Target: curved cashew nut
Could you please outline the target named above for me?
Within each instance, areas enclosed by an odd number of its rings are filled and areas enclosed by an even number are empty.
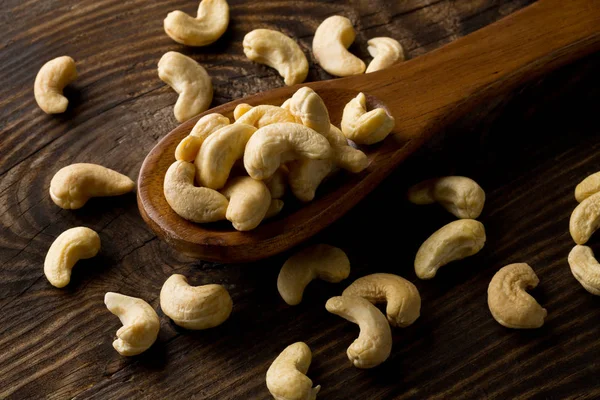
[[[570,218],[570,233],[576,244],[585,244],[596,230],[600,227],[600,193],[596,193],[582,201],[573,211]]]
[[[246,103],[239,103],[235,108],[233,112],[234,118],[236,121],[242,116],[253,108],[254,107]]]
[[[329,159],[319,160],[301,159],[293,161],[288,164],[289,168],[288,182],[291,190],[295,197],[304,202],[308,202],[313,200],[315,196],[318,187],[326,177],[335,171],[335,164],[333,160]]]
[[[271,195],[266,185],[261,181],[255,180],[246,176],[241,176],[233,179],[229,182],[221,192],[229,201],[229,205],[226,212],[226,219],[232,222],[235,229],[241,231],[247,231],[256,228],[265,217],[271,205]]]
[[[281,165],[275,172],[272,176],[264,180],[264,182],[267,186],[271,194],[272,199],[281,199],[285,195],[287,179],[289,171],[285,165]]]
[[[217,113],[213,113],[204,116],[198,120],[189,135],[182,140],[176,148],[175,155],[176,160],[181,161],[193,162],[195,159],[203,143],[209,135],[210,135],[221,128],[230,124],[229,119]]]
[[[180,53],[171,51],[164,54],[161,58],[158,64],[158,70],[159,78],[173,89],[179,96],[174,108],[174,115],[178,122],[183,122],[195,116],[208,109],[213,97],[213,88],[210,76],[202,66],[192,59]]]
[[[86,259],[94,257],[100,249],[101,243],[99,236],[95,231],[86,227],[75,227],[67,230],[60,234],[51,245],[46,256],[44,266],[44,273],[49,282],[54,286],[58,288],[64,287],[70,282],[71,272],[75,264],[81,259]]]
[[[295,122],[295,118],[289,111],[277,106],[267,105],[260,105],[247,110],[244,114],[237,118],[235,123],[241,123],[250,125],[259,128],[276,123]]]
[[[331,124],[328,111],[324,102],[320,96],[310,88],[306,87],[302,87],[294,93],[290,100],[289,109],[298,123],[301,123],[306,126],[327,137],[329,134]]]
[[[355,367],[362,368],[372,368],[384,362],[390,356],[392,345],[392,338],[390,325],[381,311],[367,300],[361,297],[353,296],[337,296],[329,299],[326,304],[326,310],[341,317],[351,322],[358,324],[360,329],[360,333],[358,337],[350,346],[347,350],[348,357]]]
[[[280,75],[284,78],[285,84],[289,86],[303,82],[306,78],[309,69],[307,60],[299,45],[292,39],[286,35],[278,31],[266,29],[255,29],[244,36],[243,43],[244,53],[249,59],[258,63],[264,64],[277,70]]]
[[[289,258],[282,267],[278,276],[277,285],[278,291],[285,302],[289,305],[297,305],[302,301],[303,293],[306,286],[313,280],[317,278],[333,283],[337,283],[348,277],[350,273],[350,263],[347,256],[341,249],[325,244],[318,244],[306,248],[297,252]]]
[[[580,245],[576,245],[569,254],[568,259],[571,271],[574,276],[587,291],[595,295],[600,295],[600,265],[594,256],[592,249],[589,247]]]
[[[123,325],[116,333],[117,339],[113,342],[113,346],[118,353],[124,356],[133,356],[141,353],[150,348],[157,338],[160,327],[160,321],[155,311],[148,303],[141,299],[112,292],[107,292],[104,298],[104,302],[110,312],[118,317]]]
[[[281,106],[280,107],[284,109],[290,110],[288,109],[290,109],[291,98],[290,98],[286,100],[281,104]]]
[[[407,280],[397,275],[382,273],[375,273],[358,279],[345,289],[341,296],[356,296],[364,298],[374,304],[387,302],[386,312],[388,321],[392,326],[399,327],[406,327],[414,323],[420,315],[421,301],[420,295],[414,284]]]
[[[202,0],[199,5],[196,19],[181,11],[174,11],[169,13],[164,21],[164,30],[170,38],[179,43],[190,46],[205,46],[214,42],[222,36],[228,27],[229,19],[229,7],[226,0]]]
[[[365,71],[365,63],[357,57],[350,53],[347,49],[354,41],[355,37],[355,32],[350,19],[340,16],[331,16],[323,21],[316,30],[312,45],[314,56],[323,69],[329,73],[340,77],[361,74]]]
[[[430,279],[435,276],[439,268],[453,261],[459,260],[475,254],[483,248],[486,238],[484,226],[481,222],[470,219],[460,219],[452,222],[444,226],[430,236],[420,247],[416,255],[414,264],[416,275],[421,279]]]
[[[449,176],[440,178],[430,179],[413,186],[408,190],[408,200],[415,204],[429,204],[437,201],[447,210],[458,218],[469,219],[474,219],[480,216],[483,209],[485,201],[485,193],[481,187],[473,180],[469,178],[461,176]]]
[[[500,324],[508,328],[522,329],[537,328],[541,327],[548,312],[539,305],[535,299],[524,290],[534,288],[538,285],[539,280],[532,268],[527,263],[518,263],[508,265],[502,268],[495,274],[490,283],[488,289],[488,305],[493,317]]]
[[[224,219],[227,211],[228,203],[227,198],[215,190],[207,188],[194,186],[194,182],[195,168],[193,164],[183,161],[176,161],[169,168],[165,176],[164,183],[164,194],[167,201],[171,208],[180,216],[185,219],[193,222],[204,223],[212,222]]]
[[[221,128],[208,137],[203,143],[195,159],[196,175],[196,180],[199,185],[213,189],[219,189],[224,186],[229,176],[234,163],[243,156],[246,144],[252,135],[257,130],[254,126],[238,123]]]
[[[65,112],[68,106],[69,101],[63,94],[63,88],[77,78],[77,74],[75,62],[70,56],[63,56],[51,60],[44,64],[37,74],[34,85],[34,96],[39,107],[47,114],[55,114]]]
[[[369,40],[367,50],[374,59],[369,64],[366,70],[366,73],[378,71],[389,67],[398,61],[403,61],[405,58],[403,49],[399,42],[389,37],[378,37]]]
[[[136,184],[128,177],[115,171],[97,164],[77,163],[62,168],[52,178],[49,191],[52,199],[55,204],[64,209],[78,209],[84,206],[87,201],[93,197],[101,197],[122,195],[133,190]]]
[[[368,159],[365,153],[349,145],[347,140],[342,131],[333,125],[330,125],[329,133],[326,136],[330,143],[334,154],[333,157],[337,166],[354,173],[358,173],[364,170],[368,165]]]
[[[284,204],[283,200],[277,199],[272,199],[269,207],[265,215],[264,219],[272,218],[273,217],[280,213],[283,208]]]
[[[327,159],[331,154],[331,149],[327,139],[310,128],[294,123],[276,123],[264,127],[257,130],[247,143],[244,158],[244,165],[249,175],[255,179],[265,179],[271,176],[282,163],[282,159],[304,157],[314,159]]]
[[[395,120],[382,108],[377,108],[367,112],[366,109],[366,98],[363,93],[359,93],[356,98],[347,103],[343,111],[341,130],[346,137],[358,144],[373,144],[381,141],[385,139],[395,126]]]
[[[575,197],[578,202],[581,202],[592,195],[596,193],[600,192],[600,172],[597,172],[591,175],[590,175],[583,180],[576,186],[575,193]]]
[[[304,342],[296,342],[283,350],[273,362],[269,368],[266,375],[266,383],[269,391],[276,400],[315,400],[320,388],[320,384],[312,389],[312,381],[306,375],[310,365],[312,357],[310,349]]]
[[[162,287],[160,294],[160,303],[162,311],[177,325],[187,329],[196,330],[206,329],[215,327],[227,320],[232,310],[232,300],[228,292],[223,286],[216,284],[211,284],[200,286],[190,286],[185,276],[178,274],[172,274],[165,282]]]

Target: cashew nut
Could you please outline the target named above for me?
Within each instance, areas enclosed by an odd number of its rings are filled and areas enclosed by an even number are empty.
[[[429,204],[437,201],[447,210],[458,218],[469,219],[475,219],[481,214],[485,201],[485,192],[476,182],[469,178],[460,176],[449,176],[440,178],[430,179],[415,185],[408,190],[408,200],[415,204]]]
[[[276,123],[258,129],[247,143],[244,156],[244,165],[249,175],[255,179],[266,179],[274,173],[283,161],[304,157],[314,159],[325,159],[331,156],[331,148],[326,138],[309,128],[296,123]]]
[[[196,175],[196,180],[199,185],[213,189],[219,189],[224,186],[229,176],[234,163],[243,156],[246,144],[252,135],[257,129],[253,126],[240,123],[236,123],[221,128],[208,137],[203,143],[195,159]]]
[[[176,160],[192,162],[194,161],[204,141],[211,134],[230,123],[229,119],[217,113],[213,113],[204,116],[198,120],[189,135],[184,138],[179,144],[176,149],[175,156]]]
[[[288,182],[291,190],[295,197],[304,202],[308,202],[314,199],[317,189],[321,182],[334,171],[335,167],[334,161],[330,159],[319,160],[303,159],[293,161],[288,164],[289,168]]]
[[[420,295],[414,284],[407,280],[397,275],[382,273],[375,273],[358,279],[345,289],[341,296],[356,296],[364,298],[374,304],[387,302],[386,312],[388,321],[392,326],[399,327],[405,327],[410,325],[415,322],[420,315],[421,301]]]
[[[389,37],[376,37],[368,41],[368,51],[373,58],[366,69],[366,73],[378,71],[389,67],[398,61],[403,61],[405,58],[403,49],[399,42]]]
[[[63,88],[77,78],[77,74],[75,62],[70,56],[62,56],[51,60],[44,64],[37,74],[34,85],[34,97],[39,107],[47,114],[55,114],[65,112],[68,106],[69,101],[63,94]]]
[[[288,175],[288,169],[285,165],[281,165],[275,172],[272,176],[264,180],[264,182],[267,186],[271,194],[272,199],[281,199],[285,194]]]
[[[202,66],[192,59],[180,53],[171,51],[164,54],[161,58],[158,64],[158,70],[159,78],[179,94],[178,99],[174,107],[174,115],[178,122],[183,122],[195,116],[208,109],[213,97],[213,88],[210,76]]]
[[[347,49],[354,41],[355,37],[355,32],[350,19],[340,16],[331,16],[323,21],[316,30],[312,45],[315,58],[324,70],[333,75],[340,76],[347,76],[361,74],[365,71],[365,64],[362,60],[350,53]]]
[[[116,331],[117,339],[113,342],[113,346],[118,353],[124,356],[134,356],[139,354],[150,348],[157,338],[160,327],[160,321],[156,312],[148,303],[141,299],[112,292],[107,292],[104,298],[104,302],[110,312],[119,318],[123,326]]]
[[[174,11],[169,13],[164,21],[164,30],[170,38],[179,43],[190,46],[205,46],[214,42],[222,36],[228,27],[229,21],[229,7],[226,0],[202,0],[199,5],[196,19],[181,11]]]
[[[255,180],[246,176],[241,176],[232,179],[221,192],[229,201],[229,205],[226,212],[226,219],[232,222],[235,229],[241,231],[247,231],[256,228],[265,217],[271,205],[271,195],[266,185],[261,181]]]
[[[595,194],[594,194],[582,201],[573,211],[570,218],[570,233],[576,244],[585,244],[596,230],[600,227],[600,192]]]
[[[330,120],[328,111],[324,102],[320,96],[310,88],[306,87],[302,87],[294,93],[290,100],[289,106],[289,110],[293,115],[298,123],[301,123],[306,126],[325,136],[329,135],[330,125]]]
[[[281,106],[280,107],[284,109],[290,110],[288,109],[290,109],[291,98],[290,98],[286,100],[281,104]]]
[[[188,221],[203,223],[212,222],[224,219],[228,206],[228,202],[227,198],[215,190],[207,188],[194,186],[195,168],[193,164],[183,161],[176,161],[168,168],[164,181],[164,194],[167,201],[171,208],[180,216]]]
[[[297,305],[302,301],[303,293],[306,286],[313,280],[317,278],[333,283],[337,283],[347,278],[350,272],[350,263],[345,253],[341,249],[325,244],[318,244],[306,248],[297,252],[286,261],[280,271],[277,282],[277,287],[280,294],[284,301],[289,305]]]
[[[421,279],[430,279],[435,276],[439,268],[453,261],[459,260],[475,254],[483,248],[486,238],[484,226],[481,222],[470,219],[460,219],[452,222],[444,226],[430,236],[420,247],[416,255],[414,264],[416,275]]]
[[[311,362],[312,355],[309,347],[304,342],[296,342],[283,350],[273,362],[269,368],[266,375],[266,381],[267,387],[272,396],[277,400],[315,400],[320,388],[320,384],[312,389],[312,381],[306,375]]]
[[[377,108],[367,112],[366,109],[366,98],[363,93],[359,93],[356,98],[347,103],[343,111],[341,130],[346,137],[358,144],[373,144],[385,139],[395,126],[395,120],[382,108]]]
[[[594,256],[592,249],[589,247],[580,245],[576,245],[569,254],[568,261],[572,272],[574,276],[587,291],[595,295],[600,295],[600,265]]]
[[[347,350],[348,357],[355,367],[362,368],[372,368],[384,362],[390,356],[392,345],[392,338],[390,325],[381,311],[367,300],[361,297],[353,296],[337,296],[329,299],[326,304],[326,310],[359,325],[360,333],[358,337],[350,346]]]
[[[264,29],[256,29],[245,35],[243,42],[244,54],[251,60],[268,66],[277,70],[280,75],[284,78],[285,84],[289,86],[304,82],[308,73],[308,62],[300,47],[294,40],[282,33],[274,30]]]
[[[49,282],[54,286],[58,288],[63,288],[70,282],[71,272],[75,264],[81,259],[86,259],[94,257],[100,249],[101,243],[98,234],[93,230],[86,227],[75,227],[67,230],[60,234],[51,245],[46,256],[44,266],[44,273]]]
[[[591,175],[590,175],[583,180],[576,186],[575,193],[575,197],[578,202],[581,202],[592,195],[596,193],[600,192],[600,172],[597,172]]]
[[[333,151],[333,158],[337,166],[354,173],[358,173],[364,170],[368,165],[368,158],[363,152],[349,145],[347,140],[340,129],[331,124],[328,134],[324,135],[329,141]]]
[[[251,125],[257,128],[261,128],[274,123],[295,122],[295,118],[289,111],[277,106],[267,105],[259,105],[248,110],[242,115],[236,118],[236,123],[241,123]],[[238,110],[239,113],[242,110]]]
[[[280,213],[283,208],[284,204],[283,200],[277,199],[272,199],[268,209],[265,215],[264,219],[272,218],[273,217]]]
[[[162,287],[160,294],[160,304],[163,311],[177,325],[187,329],[196,330],[206,329],[218,326],[227,320],[232,310],[232,300],[228,292],[223,286],[216,284],[211,284],[200,286],[190,286],[185,276],[178,274],[172,274],[165,282]]]
[[[115,171],[97,164],[77,163],[61,168],[54,176],[51,181],[49,190],[51,198],[55,204],[64,209],[78,209],[84,206],[87,201],[93,197],[101,197],[122,195],[133,190],[136,184],[128,177]]]
[[[239,103],[235,108],[233,112],[234,118],[236,121],[242,116],[254,107],[246,103]]]
[[[537,328],[541,327],[547,314],[546,309],[542,308],[533,297],[526,292],[526,289],[530,289],[534,288],[538,285],[539,280],[532,268],[527,263],[514,263],[506,266],[502,268],[495,274],[490,283],[488,289],[488,305],[492,315],[497,322],[508,328],[522,329]]]

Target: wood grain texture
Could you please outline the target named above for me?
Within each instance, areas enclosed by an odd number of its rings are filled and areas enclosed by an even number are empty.
[[[129,398],[268,399],[264,376],[271,361],[289,343],[303,339],[314,351],[309,376],[322,387],[323,399],[370,398],[596,398],[600,396],[598,324],[600,300],[586,292],[571,275],[565,258],[573,245],[568,232],[568,218],[576,203],[572,193],[578,180],[600,169],[597,112],[600,96],[598,53],[500,101],[487,103],[483,122],[476,111],[463,118],[391,176],[352,211],[314,239],[344,248],[353,264],[349,281],[372,272],[395,272],[415,282],[423,298],[422,317],[410,328],[394,330],[392,357],[376,370],[362,371],[350,366],[344,351],[358,333],[356,326],[324,311],[325,299],[341,293],[346,284],[311,283],[300,306],[288,308],[276,293],[276,277],[285,255],[251,265],[219,265],[191,260],[175,252],[151,233],[138,214],[135,195],[93,200],[80,211],[59,210],[46,195],[53,172],[72,162],[96,162],[136,177],[142,160],[157,141],[177,124],[171,110],[177,96],[156,77],[156,62],[167,50],[181,50],[206,65],[215,85],[215,105],[282,84],[276,72],[245,60],[240,45],[244,33],[256,27],[278,27],[295,37],[307,51],[315,28],[324,17],[338,12],[351,18],[359,30],[355,52],[366,58],[366,39],[384,34],[398,38],[414,58],[524,6],[530,1],[401,1],[304,2],[270,1],[251,3],[232,0],[232,27],[221,40],[208,48],[188,49],[174,43],[162,32],[162,20],[168,11],[180,9],[193,13],[197,3],[186,1],[5,1],[0,6],[0,132],[0,264],[0,399]],[[175,326],[159,310],[162,326],[158,341],[149,352],[134,358],[121,358],[110,346],[120,322],[101,303],[108,289],[143,298],[158,309],[158,294],[163,281],[174,272],[185,274],[193,284],[224,283],[235,303],[232,317],[222,327],[202,332],[186,332]],[[421,241],[452,217],[437,206],[413,206],[404,201],[405,188],[425,177],[455,173],[471,176],[486,189],[488,200],[481,219],[487,227],[488,243],[479,255],[441,270],[434,281],[417,281],[411,262]],[[501,327],[490,316],[486,304],[486,286],[497,269],[511,262],[529,262],[542,281],[533,294],[550,313],[545,326],[533,332],[512,331]],[[100,256],[77,264],[71,284],[64,290],[53,289],[43,276],[43,260],[49,245],[62,231],[81,224],[97,230],[103,242]],[[77,59],[80,77],[68,91],[72,106],[64,116],[49,117],[36,107],[31,88],[38,69],[46,60],[66,53]],[[311,67],[310,81],[328,77],[319,67]],[[592,237],[591,246],[598,252],[600,237]]]

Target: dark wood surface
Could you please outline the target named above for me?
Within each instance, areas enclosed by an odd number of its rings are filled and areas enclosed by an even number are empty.
[[[366,39],[386,35],[400,39],[412,59],[521,8],[531,1],[435,1],[307,2],[296,8],[285,2],[247,3],[233,0],[231,29],[214,46],[192,50],[175,44],[162,32],[162,19],[171,9],[196,10],[195,1],[7,1],[0,3],[0,205],[0,398],[30,399],[99,398],[159,398],[268,399],[264,376],[270,363],[286,345],[302,339],[314,350],[309,374],[326,399],[369,398],[599,398],[600,300],[586,292],[571,275],[566,258],[573,244],[568,231],[568,218],[576,203],[572,192],[580,179],[600,169],[598,53],[513,92],[512,97],[488,103],[459,120],[396,171],[352,211],[313,239],[342,247],[352,262],[352,274],[345,284],[311,283],[300,306],[289,307],[277,296],[276,276],[286,254],[251,264],[225,266],[188,259],[157,238],[140,218],[134,194],[112,199],[96,199],[77,212],[58,209],[46,194],[53,172],[72,162],[97,162],[136,177],[145,155],[176,123],[171,110],[177,96],[156,77],[156,62],[166,50],[181,50],[206,65],[215,87],[214,105],[282,85],[276,71],[247,62],[240,47],[244,33],[256,27],[277,27],[299,39],[307,54],[315,27],[327,16],[338,13],[351,17],[359,32],[353,51],[367,59]],[[110,345],[121,323],[103,306],[102,297],[109,290],[143,298],[158,309],[158,294],[163,281],[174,272],[186,274],[193,284],[223,283],[235,302],[231,318],[219,328],[194,333],[177,328],[158,310],[162,325],[158,341],[149,351],[135,358],[120,357]],[[355,278],[374,272],[395,272],[415,282],[423,299],[422,315],[412,327],[394,330],[392,357],[379,368],[364,371],[351,367],[344,351],[359,332],[356,326],[324,311],[324,302]],[[487,202],[481,218],[489,237],[481,254],[442,269],[433,281],[418,281],[411,265],[417,248],[428,235],[453,218],[438,206],[412,206],[403,199],[407,185],[431,176],[457,173],[475,178],[486,190]],[[544,328],[532,331],[505,330],[492,319],[486,304],[486,286],[497,269],[511,262],[528,262],[542,280],[533,294],[549,312]],[[67,289],[54,289],[43,277],[43,261],[49,245],[62,231],[81,224],[97,230],[103,242],[100,256],[78,263]],[[78,61],[79,78],[67,92],[72,104],[65,115],[47,117],[35,104],[32,85],[39,67],[50,58],[68,53]],[[309,80],[327,79],[326,73],[312,65]],[[600,253],[600,236],[592,238],[590,245]]]

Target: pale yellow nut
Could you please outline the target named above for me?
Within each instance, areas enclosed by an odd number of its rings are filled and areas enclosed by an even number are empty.
[[[414,323],[420,315],[421,301],[420,295],[414,284],[407,280],[397,275],[382,273],[375,273],[358,279],[355,281],[343,291],[342,296],[356,296],[364,298],[374,304],[387,303],[386,312],[388,321],[392,326],[399,327],[406,327]]]
[[[378,71],[389,67],[399,61],[404,61],[405,58],[403,49],[399,42],[389,37],[376,37],[368,41],[368,51],[373,58],[366,69],[366,73]]]
[[[337,166],[353,173],[358,173],[364,170],[368,165],[369,161],[365,153],[349,145],[348,141],[341,131],[341,130],[331,124],[329,132],[326,136],[332,147],[334,161]]]
[[[288,178],[288,169],[285,165],[281,165],[275,172],[272,176],[264,180],[264,182],[267,186],[270,192],[273,199],[281,199],[285,195]]]
[[[221,128],[230,124],[229,119],[217,113],[213,113],[204,116],[197,121],[189,135],[182,140],[176,148],[175,155],[176,160],[182,161],[193,162],[195,159],[203,143],[209,135],[210,135]]]
[[[484,206],[485,200],[485,193],[481,187],[473,180],[469,178],[461,176],[448,176],[445,177],[430,179],[413,186],[408,190],[408,200],[415,204],[429,204],[434,202],[438,202],[447,210],[458,218],[467,219],[474,219],[480,216]]]
[[[234,120],[236,120],[236,121],[242,116],[253,108],[254,107],[246,103],[241,103],[236,106],[233,112]]]
[[[290,108],[291,98],[286,100],[281,104],[281,106],[280,107],[284,109],[285,109],[289,110]]]
[[[578,202],[581,202],[592,195],[600,192],[600,171],[590,175],[583,180],[576,186],[575,193],[575,197]]]
[[[329,135],[330,125],[330,120],[327,108],[321,97],[313,90],[307,87],[303,87],[296,91],[290,100],[289,109],[296,121],[308,127],[325,136]]]
[[[196,170],[196,182],[201,186],[213,189],[221,189],[229,178],[230,172],[235,162],[243,157],[246,144],[252,135],[257,130],[254,126],[238,123],[225,126],[216,131],[204,141],[197,156],[194,163]]]
[[[266,185],[261,181],[255,180],[246,176],[242,176],[231,179],[221,192],[229,201],[229,205],[226,212],[226,219],[230,221],[235,229],[239,231],[247,231],[256,228],[265,217],[271,205],[271,195]]]
[[[63,94],[63,88],[77,78],[77,74],[75,62],[70,56],[63,56],[51,60],[44,64],[37,74],[34,85],[34,96],[38,105],[45,113],[50,114],[62,113],[66,111],[69,101]]]
[[[331,148],[326,138],[309,128],[296,123],[275,123],[264,127],[257,130],[247,143],[244,158],[244,166],[250,176],[255,179],[268,179],[277,169],[284,162],[303,157],[313,159],[325,159],[331,156]]]
[[[215,284],[211,284],[199,286],[190,286],[185,276],[178,274],[172,274],[165,282],[162,287],[160,294],[160,303],[162,311],[176,324],[186,329],[195,330],[201,330],[215,327],[226,321],[231,313],[233,304],[230,296],[227,290],[221,285]]]
[[[308,202],[313,200],[315,196],[317,188],[321,184],[323,180],[335,171],[335,162],[331,159],[318,160],[304,159],[292,161],[288,164],[289,169],[288,182],[291,190],[295,197],[304,202]]]
[[[116,331],[117,339],[113,342],[113,346],[118,353],[124,356],[135,356],[147,350],[157,339],[160,327],[160,321],[156,312],[148,303],[141,299],[112,292],[107,292],[104,298],[104,302],[110,312],[119,318],[123,326]]]
[[[538,285],[539,280],[532,268],[527,263],[514,263],[506,266],[502,268],[495,274],[490,283],[488,289],[488,305],[491,313],[495,320],[502,325],[508,328],[523,329],[538,328],[542,326],[547,315],[547,311],[539,305],[535,299],[525,291],[534,288]]]
[[[204,223],[213,222],[225,219],[227,208],[229,203],[226,197],[215,190],[207,188],[194,186],[195,167],[192,163],[181,161],[176,161],[168,168],[164,181],[164,192],[165,198],[172,209],[180,216],[185,219],[193,222]]]
[[[84,206],[87,201],[93,197],[97,197],[118,196],[132,191],[136,184],[128,177],[115,171],[97,164],[77,163],[61,168],[53,177],[50,184],[49,192],[52,199],[55,204],[64,209],[78,209]]]
[[[480,251],[484,246],[486,238],[484,226],[481,222],[470,219],[462,219],[451,222],[432,234],[420,247],[416,255],[414,264],[416,275],[421,279],[430,279],[435,276],[439,268],[453,261],[459,260],[473,255]]]
[[[347,278],[350,273],[350,263],[348,258],[345,253],[341,249],[325,244],[318,244],[306,248],[297,252],[288,259],[282,267],[278,276],[277,285],[278,291],[285,302],[290,305],[296,305],[301,302],[305,288],[312,280],[319,279],[333,283],[337,283]]]
[[[277,400],[315,400],[320,389],[320,385],[313,388],[313,383],[306,375],[310,365],[312,357],[310,349],[304,342],[296,342],[283,350],[273,362],[269,368],[266,375],[266,381],[267,387],[272,396]]]
[[[229,21],[229,7],[226,0],[202,0],[199,5],[196,19],[181,11],[174,11],[169,13],[164,21],[164,30],[170,38],[179,43],[190,46],[205,46],[214,42],[222,36],[228,27]]]
[[[316,30],[312,45],[315,58],[324,70],[333,75],[341,77],[362,74],[365,70],[365,63],[357,57],[350,53],[347,49],[354,42],[355,36],[355,32],[350,19],[340,16],[331,16],[323,21]]]
[[[289,86],[304,82],[308,73],[308,62],[300,47],[294,40],[282,33],[274,30],[264,29],[255,29],[244,36],[243,43],[244,53],[249,59],[258,63],[264,64],[277,70],[280,76],[284,78],[285,84]]]
[[[384,140],[395,127],[395,119],[382,108],[377,108],[367,112],[366,107],[366,98],[363,93],[359,93],[356,98],[347,103],[343,111],[341,130],[346,137],[358,144],[373,144]]]
[[[295,122],[293,115],[289,111],[277,106],[267,105],[260,105],[250,109],[238,118],[237,117],[235,123],[246,124],[259,128],[276,123]]]
[[[600,227],[600,193],[596,193],[582,201],[573,211],[570,218],[570,233],[576,244],[585,244],[596,230]]]
[[[568,259],[571,271],[574,276],[587,291],[595,295],[600,296],[600,265],[594,256],[592,249],[589,247],[580,245],[576,245],[569,254]]]
[[[49,249],[44,262],[44,273],[49,282],[54,286],[58,288],[63,288],[70,282],[72,267],[80,260],[94,257],[100,249],[101,243],[99,236],[95,231],[86,227],[77,227],[66,230],[57,237]]]
[[[361,297],[353,296],[337,296],[329,299],[326,304],[327,311],[342,317],[349,321],[359,325],[360,331],[358,338],[353,342],[347,350],[348,357],[355,367],[360,368],[372,368],[377,366],[384,362],[390,355],[392,346],[392,338],[390,326],[386,318],[381,311],[367,300]]]
[[[164,54],[161,58],[158,64],[158,74],[160,79],[171,87],[179,96],[174,108],[174,115],[178,122],[183,122],[207,110],[213,98],[213,88],[211,79],[204,68],[194,60],[180,53],[171,51]]]
[[[273,217],[279,214],[283,208],[284,204],[283,200],[277,199],[272,199],[269,207],[265,215],[264,219],[272,218]]]

